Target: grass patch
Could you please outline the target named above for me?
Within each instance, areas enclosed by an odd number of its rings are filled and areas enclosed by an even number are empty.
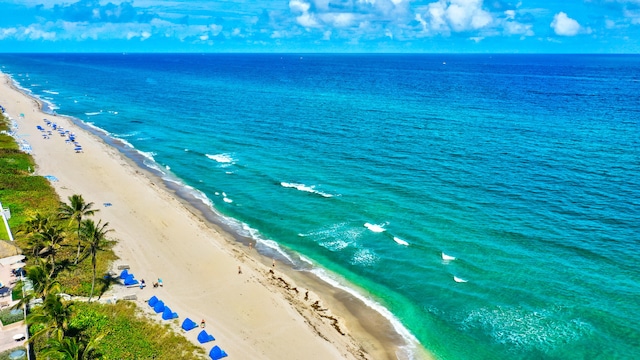
[[[2,322],[3,326],[5,326],[24,320],[24,314],[22,310],[21,309],[15,310],[10,309],[7,309],[0,311],[0,321]]]
[[[23,298],[22,290],[17,286],[12,289],[12,301],[14,301],[19,300]],[[21,283],[20,281],[19,283]]]
[[[92,278],[92,267],[90,258],[81,258],[77,265],[72,265],[72,260],[68,260],[68,267],[60,271],[56,279],[61,283],[63,292],[71,295],[88,296],[90,293]],[[96,259],[96,280],[94,296],[98,296],[107,290],[107,283],[105,283],[104,278],[108,271],[112,262],[118,258],[112,250],[112,248],[117,242],[111,241],[105,244],[102,251],[98,252]],[[77,252],[77,241],[72,241],[63,247],[59,253],[61,257],[68,259],[75,259]]]
[[[206,359],[203,348],[194,345],[181,335],[174,332],[168,324],[162,325],[144,318],[139,309],[131,302],[121,302],[111,305],[104,305],[95,303],[75,303],[74,308],[74,313],[69,323],[70,327],[90,337],[94,337],[100,334],[106,334],[97,347],[102,359]]]

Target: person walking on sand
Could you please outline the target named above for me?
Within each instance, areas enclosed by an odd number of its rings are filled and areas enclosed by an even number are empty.
[[[238,274],[242,274],[242,271],[240,266],[238,266]]]

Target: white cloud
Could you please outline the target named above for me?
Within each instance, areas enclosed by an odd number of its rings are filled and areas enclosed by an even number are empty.
[[[331,24],[332,26],[339,27],[348,27],[353,23],[355,18],[354,14],[350,13],[326,13],[319,16],[322,21],[327,24]]]
[[[625,9],[623,13],[624,17],[630,20],[632,24],[640,24],[640,10],[631,10]]]
[[[309,8],[310,8],[310,4],[303,1],[297,0],[290,0],[289,5],[290,9],[294,12],[299,12],[304,13],[308,12]]]
[[[550,27],[552,27],[557,35],[564,36],[574,36],[578,34],[580,30],[580,25],[577,21],[573,19],[568,17],[566,13],[560,12],[555,15]]]
[[[419,22],[422,28],[422,31],[426,31],[428,26],[427,22],[423,19],[421,14],[416,14],[415,16],[415,20]]]
[[[314,28],[320,26],[314,14],[309,12],[311,5],[305,1],[297,0],[291,0],[289,3],[289,7],[292,12],[297,13],[302,13],[296,17],[296,22],[302,26],[306,28]]]
[[[0,29],[0,40],[5,39],[3,38],[8,38],[12,37],[17,33],[17,29],[15,28],[2,28],[4,29]]]
[[[391,38],[389,39],[393,39],[394,38],[393,34],[390,29],[385,29],[385,36]]]
[[[439,1],[428,4],[426,9],[426,13],[420,16],[428,22],[430,30],[437,33],[447,33],[451,31],[460,32],[478,30],[490,26],[494,20],[492,14],[482,8],[483,0],[439,0]]]
[[[605,20],[605,25],[607,29],[613,29],[617,26],[616,25],[615,21],[608,19]]]
[[[515,10],[506,10],[504,13],[507,19],[513,20],[514,19],[516,14]]]
[[[514,21],[506,21],[503,25],[505,35],[515,35],[534,36],[534,33],[532,29],[533,26],[530,24],[525,24]]]
[[[319,24],[314,15],[307,12],[304,12],[304,13],[296,18],[297,23],[304,27],[309,28],[318,27]]]

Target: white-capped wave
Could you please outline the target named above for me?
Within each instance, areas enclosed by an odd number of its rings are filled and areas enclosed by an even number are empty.
[[[215,155],[209,154],[205,154],[206,157],[219,163],[225,165],[231,165],[235,163],[236,161],[231,155],[226,153],[221,153],[223,154],[213,154]]]
[[[385,231],[387,230],[383,228],[384,224],[382,225],[367,223],[365,223],[364,226],[365,227],[371,231],[373,232],[380,233]]]
[[[309,237],[321,246],[333,251],[339,251],[347,247],[357,245],[357,241],[365,230],[360,227],[355,227],[351,224],[347,222],[332,224],[326,227],[306,233],[300,233],[299,236],[304,237]]]
[[[453,276],[454,281],[460,283],[464,283],[468,282],[468,280],[455,276]]]
[[[50,94],[57,95],[60,93],[55,91],[49,90],[43,90],[42,92]]]
[[[146,152],[138,150],[138,154],[139,153],[146,158],[151,161],[155,162],[154,156],[157,154],[154,152]]]
[[[298,255],[301,261],[306,263],[310,265],[313,265],[313,262],[309,259],[301,255]]]
[[[315,185],[309,186],[304,184],[296,183],[281,182],[281,186],[282,186],[286,188],[294,188],[300,191],[312,193],[323,196],[324,197],[333,197],[333,195],[316,190],[315,189]]]
[[[85,115],[90,116],[100,115],[103,112],[101,111],[97,112],[85,112]]]
[[[256,246],[264,246],[274,251],[283,257],[287,259],[290,264],[294,264],[294,262],[290,255],[282,249],[278,243],[272,240],[262,238],[258,231],[254,229],[243,223],[241,227],[250,234],[251,238],[256,239],[257,243]]]
[[[396,237],[394,237],[393,240],[397,243],[404,246],[408,246],[409,244],[408,242],[400,238]]]
[[[451,261],[456,260],[456,257],[448,255],[443,252],[441,254],[442,259],[446,261]]]
[[[233,203],[233,200],[227,197],[224,197],[223,200],[224,202],[229,203]]]

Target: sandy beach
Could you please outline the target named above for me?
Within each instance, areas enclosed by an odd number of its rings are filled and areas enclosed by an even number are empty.
[[[43,113],[39,102],[14,88],[8,75],[0,74],[0,104],[5,106],[6,114],[18,123],[17,136],[28,142],[37,165],[34,174],[58,178],[52,184],[63,201],[72,194],[80,194],[100,210],[94,218],[107,221],[114,230],[110,235],[119,242],[114,251],[120,258],[113,266],[127,264],[138,279],[145,279],[148,285],[160,277],[165,285],[156,289],[149,285],[145,289],[117,287],[109,295],[135,294],[142,309],[148,312],[145,301],[154,294],[178,313],[180,323],[186,316],[198,322],[204,318],[208,330],[217,340],[204,348],[207,353],[215,343],[225,350],[232,359],[386,359],[404,358],[398,347],[406,345],[387,320],[360,300],[315,278],[310,273],[295,271],[280,263],[273,267],[271,260],[204,218],[202,213],[172,193],[160,179],[142,169],[100,138],[76,125],[67,118]],[[79,153],[56,132],[47,140],[35,126],[45,126],[45,118],[74,133],[83,150]],[[196,344],[196,331],[184,335]],[[159,315],[149,314],[159,319]]]

